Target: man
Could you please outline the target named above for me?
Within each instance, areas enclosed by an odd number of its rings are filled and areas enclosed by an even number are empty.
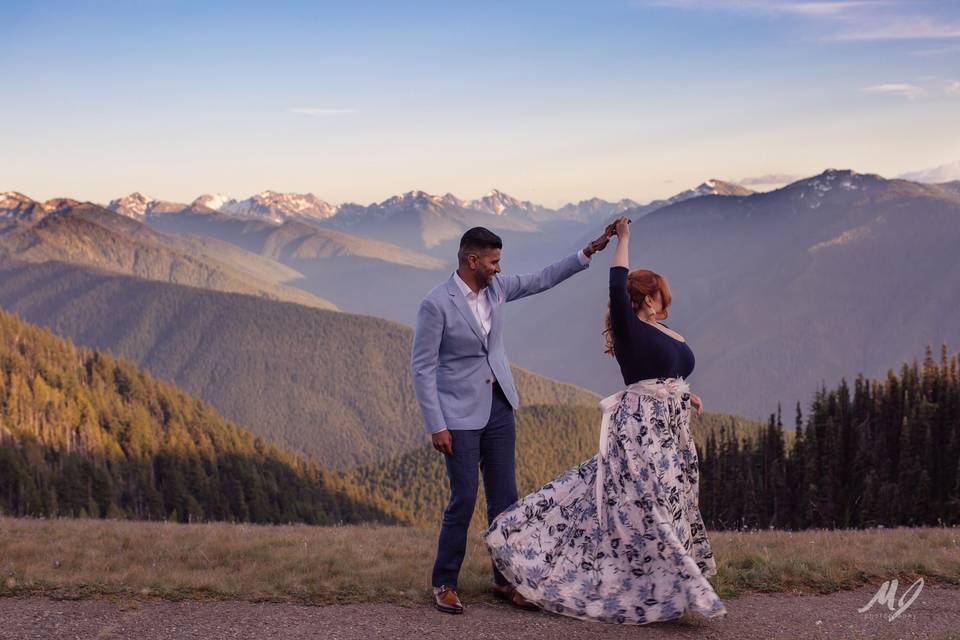
[[[468,229],[461,238],[457,269],[448,280],[427,293],[419,308],[411,361],[414,384],[426,428],[435,448],[444,454],[452,494],[443,516],[432,580],[436,608],[444,612],[458,614],[464,610],[456,591],[459,571],[465,554],[468,527],[473,513],[478,489],[478,467],[482,472],[487,502],[487,524],[517,500],[515,472],[515,410],[520,404],[503,344],[502,304],[544,291],[588,267],[592,254],[604,248],[611,237],[610,229],[579,252],[530,275],[499,276],[502,240],[483,226]],[[494,595],[524,609],[537,608],[527,602],[494,567]]]

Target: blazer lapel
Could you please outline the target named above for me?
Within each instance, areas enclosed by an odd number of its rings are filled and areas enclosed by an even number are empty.
[[[447,284],[448,291],[458,309],[477,337],[486,348],[487,344],[481,329],[463,294],[460,290],[455,281],[452,275]]]
[[[494,288],[491,284],[487,289],[486,293],[488,298],[488,302],[491,312],[489,338],[492,339],[499,327],[501,310],[500,305],[497,300],[497,294],[494,290]]]

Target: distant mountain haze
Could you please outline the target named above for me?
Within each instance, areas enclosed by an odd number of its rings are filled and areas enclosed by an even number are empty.
[[[35,203],[18,200],[19,205],[9,217],[12,223],[0,229],[0,256],[30,262],[61,260],[159,281],[248,294],[289,301],[320,308],[335,309],[335,305],[311,293],[284,283],[303,277],[292,269],[250,253],[237,246],[217,240],[159,233],[139,221],[119,215],[91,203],[63,200]]]
[[[165,216],[147,219],[147,224],[156,229],[173,233],[183,233],[225,240],[252,252],[276,261],[306,261],[337,257],[358,257],[422,269],[439,269],[444,267],[445,261],[391,244],[295,220],[279,222],[246,219],[220,213],[200,214],[188,211],[176,216]]]
[[[951,193],[960,195],[960,179],[956,180],[939,184],[940,187],[947,191]]]
[[[187,233],[234,244],[260,256],[262,260],[291,269],[298,277],[287,283],[331,302],[339,307],[393,320],[410,323],[411,291],[426,290],[435,285],[443,272],[455,269],[454,261],[445,260],[393,244],[295,220],[288,220],[281,223],[236,217],[217,213],[212,215],[186,213],[176,216],[150,217],[146,222],[153,227],[166,232]]]

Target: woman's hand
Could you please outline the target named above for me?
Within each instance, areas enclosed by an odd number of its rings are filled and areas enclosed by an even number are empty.
[[[605,234],[610,236],[617,235],[617,226],[620,221],[626,220],[629,225],[631,221],[628,217],[620,217],[615,220],[607,225],[605,229]],[[626,231],[629,232],[629,229]]]
[[[691,400],[691,404],[697,411],[696,416],[701,416],[703,412],[703,404],[701,398],[697,395],[692,393],[690,394]]]
[[[630,234],[629,226],[631,222],[630,218],[622,217],[607,227],[613,227],[613,233],[620,238],[629,238]]]
[[[622,217],[608,225],[606,233],[617,235],[618,241],[611,265],[611,267],[628,267],[629,263],[629,230],[630,218]]]

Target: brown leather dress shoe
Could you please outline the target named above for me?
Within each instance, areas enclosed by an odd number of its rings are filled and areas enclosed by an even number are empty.
[[[460,601],[456,590],[452,587],[444,585],[440,587],[434,587],[433,590],[436,608],[443,612],[453,614],[461,614],[463,611],[463,607]]]
[[[492,589],[493,595],[497,598],[508,602],[515,607],[523,610],[532,611],[536,611],[541,608],[534,603],[529,601],[523,596],[511,585],[495,585]]]

